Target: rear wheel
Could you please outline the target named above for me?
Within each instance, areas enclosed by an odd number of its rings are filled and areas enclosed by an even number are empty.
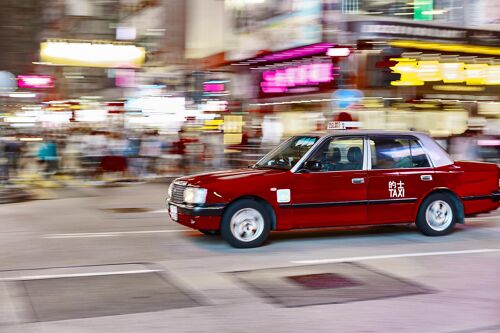
[[[236,202],[229,206],[224,213],[221,223],[221,233],[223,238],[232,246],[238,248],[247,248],[258,247],[266,240],[270,230],[270,221],[269,214],[263,206],[255,200],[247,199],[236,201]]]
[[[422,203],[419,209],[416,224],[420,231],[424,234],[430,236],[439,236],[448,234],[452,232],[455,226],[457,219],[457,210],[456,205],[451,195],[444,193],[435,193],[426,198]]]

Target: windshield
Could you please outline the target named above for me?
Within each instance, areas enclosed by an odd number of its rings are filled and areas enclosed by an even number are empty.
[[[315,143],[319,138],[315,136],[298,136],[296,137],[292,137],[281,144],[275,149],[266,155],[254,166],[258,168],[273,168],[290,170]]]

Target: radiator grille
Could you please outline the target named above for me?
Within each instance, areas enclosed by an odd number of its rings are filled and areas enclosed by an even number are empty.
[[[172,202],[177,203],[183,203],[184,199],[184,193],[186,186],[177,184],[174,184],[172,192],[172,199],[171,197]]]

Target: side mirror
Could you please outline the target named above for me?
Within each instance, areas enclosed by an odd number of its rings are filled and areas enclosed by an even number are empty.
[[[322,168],[322,164],[320,161],[310,160],[308,161],[306,161],[304,165],[304,169],[311,171],[320,171]]]

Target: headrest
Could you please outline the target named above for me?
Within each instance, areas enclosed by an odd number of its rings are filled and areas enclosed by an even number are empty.
[[[347,153],[347,158],[349,162],[354,163],[358,163],[362,162],[362,152],[360,148],[358,147],[350,147]]]

